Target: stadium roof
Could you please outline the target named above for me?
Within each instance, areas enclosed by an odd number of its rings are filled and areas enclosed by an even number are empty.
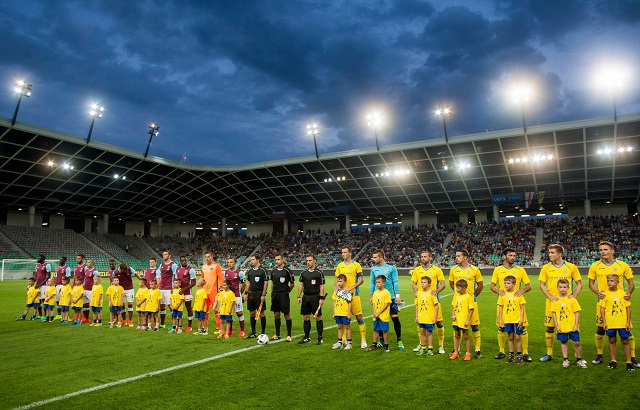
[[[491,195],[545,191],[542,205],[548,209],[581,204],[587,196],[593,204],[609,202],[637,202],[640,195],[640,114],[620,116],[617,123],[607,118],[529,127],[526,134],[517,129],[451,137],[447,145],[442,138],[380,147],[380,152],[372,148],[313,156],[237,166],[216,167],[179,163],[151,156],[146,159],[140,153],[93,141],[87,145],[84,138],[19,123],[12,128],[9,121],[0,118],[0,206],[6,209],[33,206],[40,212],[82,216],[107,213],[112,217],[136,220],[163,218],[168,221],[215,222],[224,217],[228,223],[271,222],[275,212],[284,212],[289,221],[330,220],[348,211],[354,221],[365,217],[386,219],[411,214],[417,209],[420,213],[490,211],[493,204]],[[459,170],[457,166],[468,163],[470,167]],[[527,156],[527,163],[514,161]],[[539,162],[534,161],[535,156],[545,156]],[[531,208],[537,210],[537,198]]]

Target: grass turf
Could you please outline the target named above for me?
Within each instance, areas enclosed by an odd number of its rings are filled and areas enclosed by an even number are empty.
[[[367,352],[359,348],[359,334],[354,323],[354,347],[352,351],[330,350],[338,335],[335,326],[325,330],[323,345],[291,343],[279,342],[256,348],[256,340],[242,340],[234,337],[224,343],[213,336],[176,335],[160,332],[140,332],[127,327],[119,329],[68,326],[37,321],[16,322],[24,307],[26,281],[0,281],[0,321],[2,375],[0,408],[12,408],[97,386],[246,348],[250,349],[237,354],[147,377],[46,404],[47,409],[75,407],[112,408],[138,408],[142,406],[169,408],[203,407],[330,408],[344,407],[372,408],[384,401],[396,408],[414,408],[430,402],[448,406],[509,408],[517,404],[529,407],[615,407],[622,408],[635,406],[639,398],[640,372],[630,373],[624,369],[624,355],[618,347],[619,370],[608,370],[606,365],[561,369],[559,341],[554,343],[554,361],[542,364],[536,360],[545,353],[543,324],[544,298],[533,277],[533,290],[526,295],[530,340],[529,351],[535,362],[523,366],[509,365],[492,357],[498,352],[495,322],[497,296],[488,290],[489,278],[485,277],[485,289],[479,298],[483,359],[469,362],[450,361],[446,355],[416,356],[411,350],[418,344],[413,305],[400,311],[405,351],[397,351],[393,329],[389,335],[391,353]],[[586,290],[579,298],[582,307],[581,334],[584,356],[589,362],[595,356],[594,335],[595,295]],[[441,297],[445,321],[445,349],[449,352],[454,344],[449,316],[452,290],[446,288]],[[292,309],[294,335],[302,334],[302,319],[294,302]],[[404,300],[411,303],[409,278],[402,277],[401,287]],[[324,309],[325,328],[334,326],[330,309]],[[273,335],[273,316],[268,312],[267,334]],[[372,314],[366,296],[363,301],[364,316]],[[369,317],[366,321],[369,341],[373,322]]]

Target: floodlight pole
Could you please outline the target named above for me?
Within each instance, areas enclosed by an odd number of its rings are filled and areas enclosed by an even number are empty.
[[[11,123],[12,127],[15,124],[20,106],[22,97],[25,96],[28,98],[31,94],[32,84],[28,84],[21,81],[17,83],[16,92],[20,93],[19,94],[19,98],[14,113]]]
[[[374,132],[376,143],[376,147],[378,152],[380,151],[378,137],[377,131],[377,127],[375,125],[374,127]]]
[[[319,129],[317,124],[308,124],[306,128],[307,128],[307,135],[311,135],[313,136],[315,151],[316,157],[319,161],[319,154],[317,145],[317,141],[316,137],[319,133]]]
[[[159,128],[161,127],[154,123],[153,123],[149,125],[149,129],[148,133],[150,136],[149,141],[143,158],[147,158],[151,143],[154,135],[156,136],[160,133],[158,132]]]
[[[612,91],[612,98],[613,110],[614,122],[617,122],[617,106],[616,102],[615,87]]]
[[[95,118],[97,117],[93,116],[90,127],[87,138],[86,144],[88,145],[90,141],[95,120]]]
[[[98,108],[96,104],[92,105],[92,111],[88,114],[92,116],[92,119],[90,127],[88,134],[87,139],[86,145],[87,143],[88,145],[91,139],[92,132],[96,118],[101,118],[103,114],[102,114],[104,110],[104,107],[102,107]]]
[[[527,132],[525,118],[524,107],[524,103],[522,102],[520,102],[521,113],[522,119],[523,131],[526,135]]]

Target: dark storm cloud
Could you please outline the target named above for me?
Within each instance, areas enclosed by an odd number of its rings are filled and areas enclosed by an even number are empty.
[[[583,60],[565,64],[590,48],[584,34],[593,26],[593,40],[607,45],[613,37],[632,60],[638,60],[638,47],[629,47],[638,32],[639,9],[635,1],[512,1],[478,2],[458,0],[450,7],[444,2],[407,1],[257,2],[164,1],[134,2],[80,1],[17,1],[0,3],[0,31],[3,41],[0,77],[8,83],[21,74],[34,83],[34,95],[21,109],[19,120],[84,137],[90,119],[83,113],[90,98],[107,105],[105,117],[95,126],[94,139],[142,152],[145,147],[147,122],[157,121],[163,128],[150,153],[179,161],[186,151],[188,162],[212,164],[237,164],[313,154],[312,144],[303,131],[309,120],[321,123],[320,152],[374,147],[373,132],[366,127],[365,112],[375,107],[387,112],[387,123],[379,133],[383,144],[442,137],[440,119],[433,117],[432,108],[441,101],[452,105],[455,113],[450,122],[450,134],[464,134],[519,126],[517,109],[504,100],[508,86],[523,79],[536,82],[538,101],[526,110],[532,124],[609,115],[584,86],[576,86],[574,69],[585,69]],[[2,98],[3,116],[8,117],[16,100],[8,92]],[[638,104],[637,97],[628,97],[628,105]]]

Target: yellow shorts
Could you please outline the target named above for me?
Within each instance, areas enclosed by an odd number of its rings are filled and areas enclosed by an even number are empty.
[[[553,319],[551,308],[551,306],[553,302],[548,298],[547,297],[545,304],[545,313],[544,326],[552,328],[555,328],[555,325]]]
[[[351,303],[351,309],[352,315],[362,315],[362,311],[361,298],[360,296],[353,296]]]
[[[480,325],[479,311],[477,302],[474,302],[474,310],[471,319],[470,325],[473,326]]]

